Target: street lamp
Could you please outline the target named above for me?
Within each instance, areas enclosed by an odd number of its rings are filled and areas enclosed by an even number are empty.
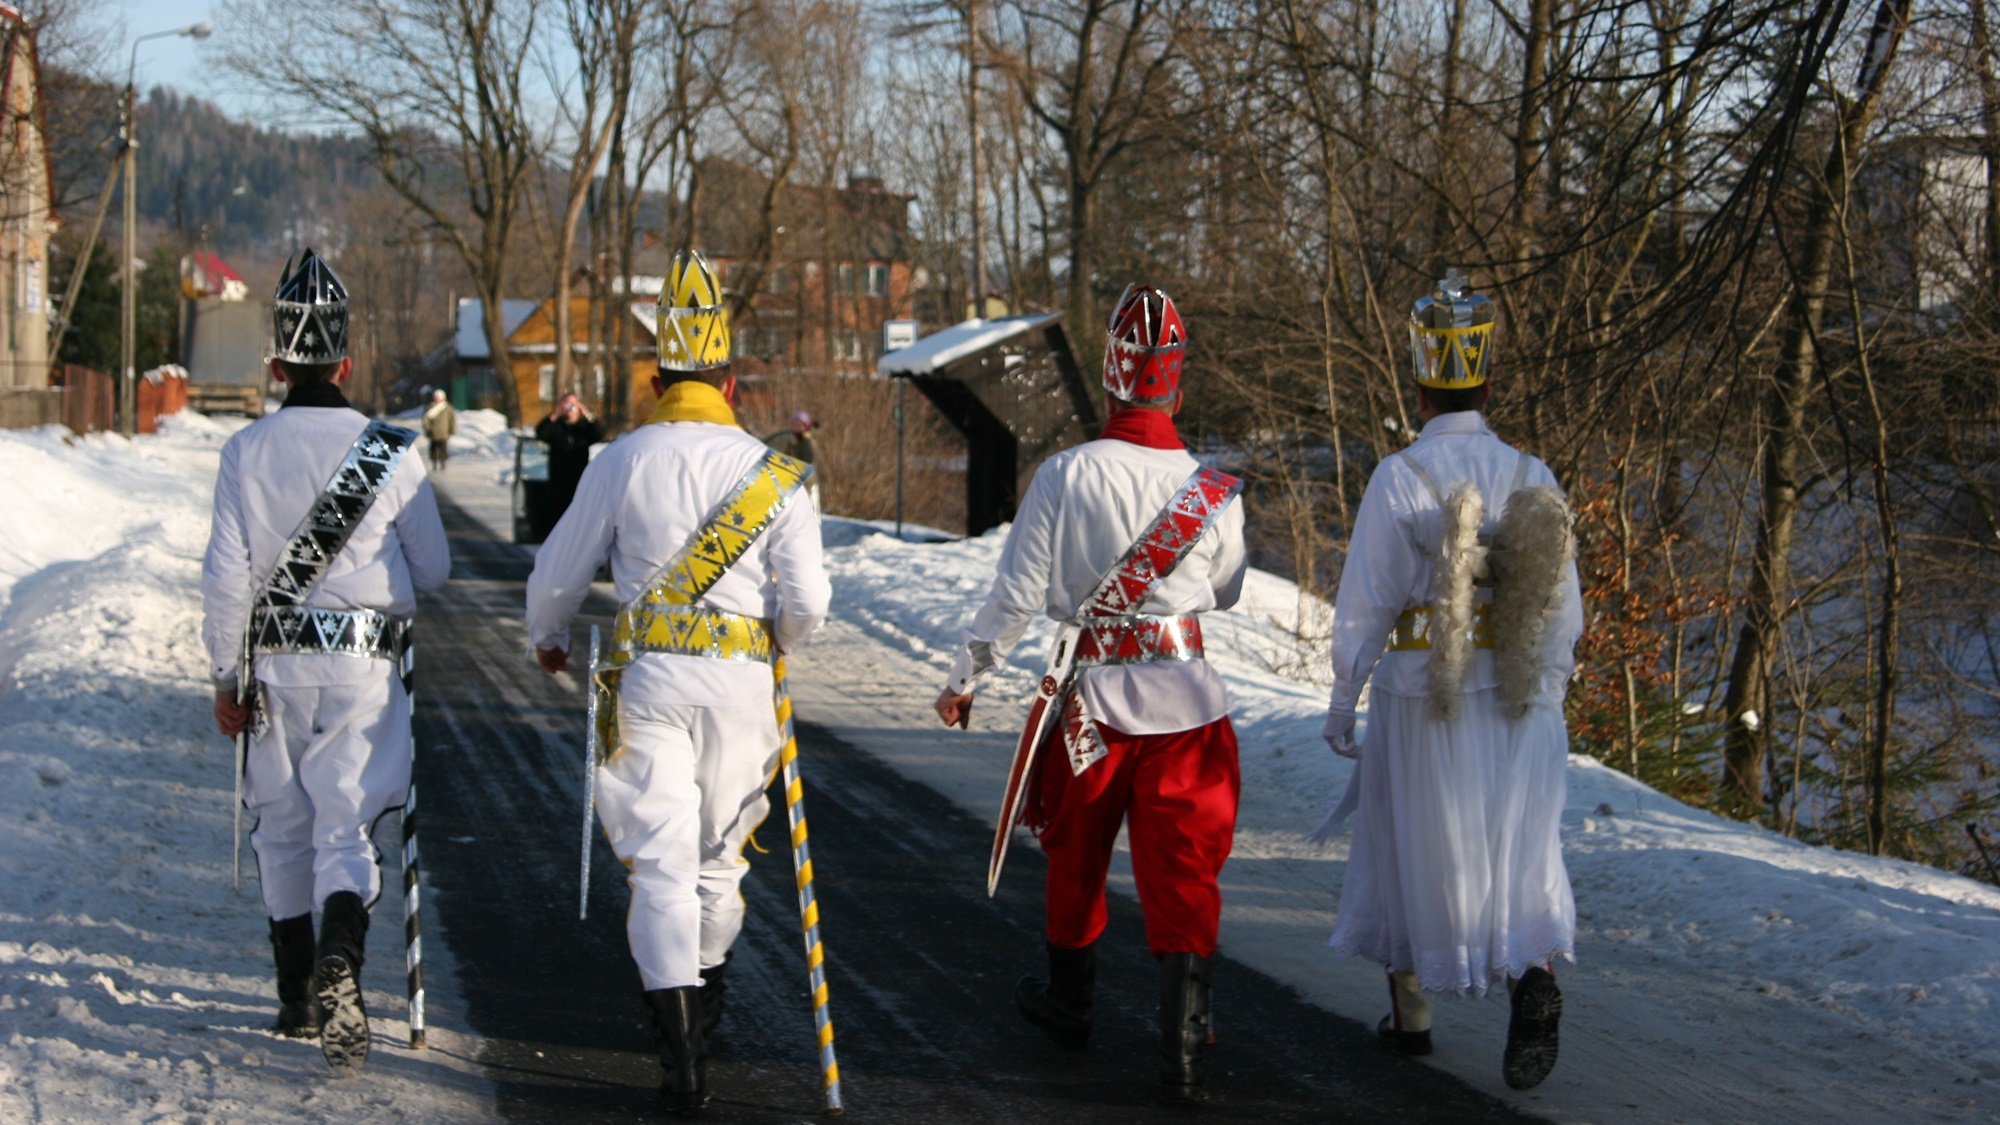
[[[128,437],[136,433],[136,375],[135,371],[136,317],[136,282],[133,262],[136,252],[136,124],[134,79],[139,44],[148,40],[170,37],[208,38],[213,31],[208,23],[199,23],[182,28],[145,34],[134,39],[129,63],[121,127],[121,157],[124,161],[123,226],[121,373],[119,392],[120,431]]]

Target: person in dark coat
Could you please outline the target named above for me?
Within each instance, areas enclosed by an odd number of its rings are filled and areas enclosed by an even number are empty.
[[[536,426],[535,437],[548,445],[549,453],[549,481],[552,498],[551,522],[556,521],[571,503],[582,475],[589,462],[591,445],[604,440],[604,428],[582,405],[577,395],[571,393],[563,396],[554,410]]]
[[[792,415],[786,428],[771,433],[764,438],[765,445],[779,452],[816,467],[806,487],[815,510],[821,510],[821,483],[824,477],[824,466],[816,464],[816,444],[812,433],[821,424],[807,412],[802,410]]]

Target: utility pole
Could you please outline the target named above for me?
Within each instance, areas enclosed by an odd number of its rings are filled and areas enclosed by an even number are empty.
[[[119,431],[128,437],[136,434],[135,324],[136,320],[136,284],[134,262],[136,251],[136,176],[135,97],[133,87],[129,80],[125,91],[121,154],[124,161],[122,258],[121,267],[121,351],[118,407]]]
[[[982,129],[979,110],[978,0],[967,0],[968,115],[970,124],[972,275],[973,319],[985,319],[988,286],[985,261],[985,231],[981,198],[984,176]]]
[[[136,332],[136,280],[134,262],[136,255],[136,101],[134,81],[139,44],[150,39],[169,37],[187,37],[199,40],[208,38],[212,29],[206,22],[181,28],[141,35],[133,40],[124,97],[120,152],[124,161],[121,320],[121,366],[118,395],[119,431],[129,437],[136,434],[136,383],[135,360]],[[79,270],[88,266],[87,258],[79,265]]]

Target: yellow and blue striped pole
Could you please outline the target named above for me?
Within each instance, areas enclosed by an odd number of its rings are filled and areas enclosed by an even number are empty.
[[[815,894],[796,738],[783,656],[774,661],[774,703],[781,742],[780,763],[812,997],[827,1116],[841,1115],[843,1109],[828,998],[824,951],[819,934],[819,915]]]

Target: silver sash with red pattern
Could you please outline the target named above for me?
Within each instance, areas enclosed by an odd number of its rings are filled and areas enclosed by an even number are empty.
[[[1069,623],[1079,631],[1071,671],[1062,689],[1061,732],[1072,774],[1080,774],[1108,753],[1083,697],[1077,675],[1082,668],[1103,665],[1182,661],[1204,658],[1198,621],[1193,615],[1159,616],[1142,614],[1137,611],[1179,565],[1201,537],[1240,492],[1244,482],[1215,469],[1199,468],[1111,569]]]

